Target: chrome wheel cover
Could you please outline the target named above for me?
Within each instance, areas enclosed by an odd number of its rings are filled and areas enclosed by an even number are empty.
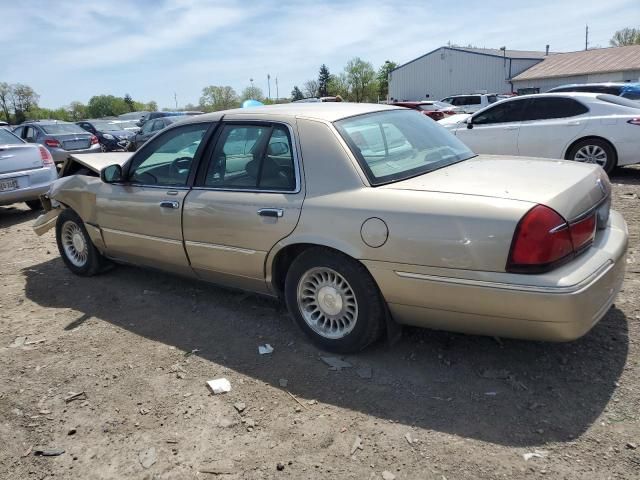
[[[73,221],[67,221],[62,225],[61,232],[61,240],[64,252],[68,260],[75,266],[81,268],[87,263],[88,257],[88,244],[83,232],[79,225]]]
[[[345,278],[334,270],[326,267],[317,267],[309,270],[302,276],[298,284],[297,293],[297,300],[299,309],[305,321],[314,332],[327,339],[339,339],[349,334],[355,327],[358,317],[358,306],[354,291]]]
[[[601,147],[597,145],[585,145],[577,151],[573,159],[580,162],[589,163],[595,163],[603,167],[606,165],[608,159],[606,151]]]

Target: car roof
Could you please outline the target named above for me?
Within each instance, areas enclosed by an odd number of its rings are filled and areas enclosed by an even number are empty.
[[[295,118],[305,118],[333,122],[341,119],[378,111],[397,110],[404,110],[403,107],[389,105],[366,103],[332,102],[314,102],[310,103],[292,103],[233,109],[224,111],[220,111],[202,115],[194,116],[181,120],[181,124],[192,123],[197,123],[205,121],[218,121],[223,115],[238,118],[245,116],[263,120],[267,120],[271,117],[276,118],[288,117]]]
[[[567,84],[561,85],[557,87],[554,87],[554,89],[562,88],[585,87],[633,87],[640,87],[640,82],[591,82],[593,83],[573,84]]]

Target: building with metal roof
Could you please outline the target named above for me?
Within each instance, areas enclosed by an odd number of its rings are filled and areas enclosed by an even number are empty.
[[[438,100],[451,95],[474,93],[508,93],[512,91],[510,79],[542,61],[549,54],[544,51],[521,51],[517,50],[459,47],[446,46],[439,48],[399,66],[390,72],[389,97],[398,100]]]
[[[640,45],[629,46],[605,48],[574,52],[560,53],[546,57],[540,62],[516,75],[512,79],[514,90],[523,93],[529,93],[544,92],[559,85],[607,82],[640,82]]]
[[[526,51],[502,49],[455,47],[441,47],[406,63],[391,71],[389,78],[389,97],[401,101],[438,100],[451,95],[477,93],[533,93],[544,92],[559,85],[601,82],[640,82],[640,45],[606,48],[564,53],[551,53],[547,51]]]

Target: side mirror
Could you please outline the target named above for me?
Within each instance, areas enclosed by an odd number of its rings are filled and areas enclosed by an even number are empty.
[[[108,166],[101,170],[100,175],[101,180],[105,183],[114,183],[122,181],[123,177],[122,167],[118,164],[114,164]]]
[[[467,129],[473,129],[473,117],[468,117],[465,121],[465,122],[467,125]]]

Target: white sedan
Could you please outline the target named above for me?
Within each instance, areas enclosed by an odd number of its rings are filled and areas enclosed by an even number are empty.
[[[453,115],[438,122],[451,131],[477,154],[515,155],[573,160],[599,164],[609,173],[617,166],[640,163],[640,108],[637,102],[606,94],[580,93],[558,93],[529,95],[503,100],[472,115]]]

